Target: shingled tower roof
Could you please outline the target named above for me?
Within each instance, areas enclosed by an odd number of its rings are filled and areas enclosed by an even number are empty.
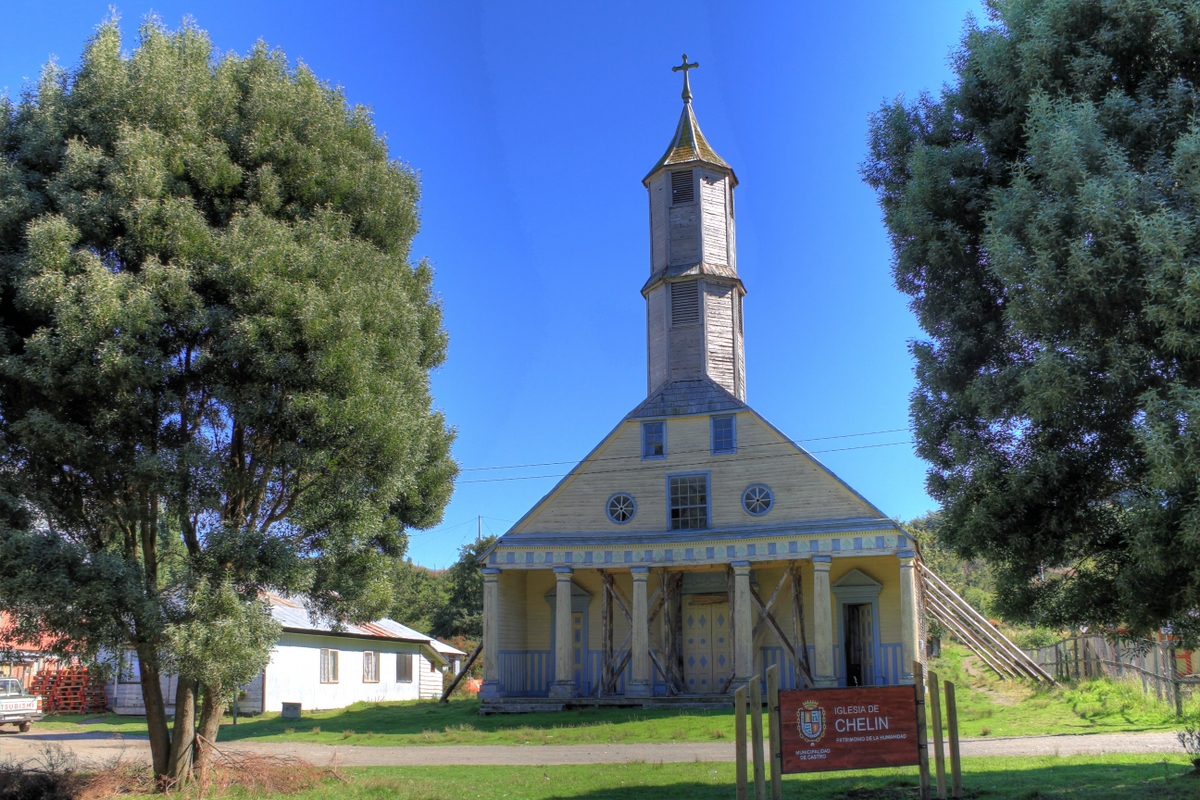
[[[722,159],[709,144],[701,131],[691,104],[692,97],[687,69],[699,64],[688,65],[685,56],[683,100],[684,106],[676,131],[666,151],[662,157],[649,172],[643,182],[648,183],[650,177],[661,168],[673,165],[699,162],[717,166],[729,171],[732,176],[734,170]],[[682,68],[674,67],[677,71]],[[735,186],[737,181],[734,175]]]

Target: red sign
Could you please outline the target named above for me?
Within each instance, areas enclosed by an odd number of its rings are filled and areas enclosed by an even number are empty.
[[[918,763],[918,738],[915,690],[911,685],[871,688],[826,689],[780,692],[780,718],[782,749],[782,772],[787,773],[914,765]]]

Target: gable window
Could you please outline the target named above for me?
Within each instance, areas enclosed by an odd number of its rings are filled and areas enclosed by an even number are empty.
[[[699,281],[692,280],[684,282],[670,284],[671,310],[671,326],[676,327],[700,323],[699,292]]]
[[[761,516],[769,512],[773,504],[773,494],[769,488],[761,483],[749,486],[744,492],[742,500],[743,506],[747,513],[756,516]]]
[[[413,680],[413,666],[411,653],[397,653],[397,660],[396,681],[399,683],[411,683]]]
[[[711,452],[715,454],[736,452],[736,434],[735,417],[731,415],[725,416],[715,416],[711,418]]]
[[[668,476],[668,483],[670,526],[673,530],[703,529],[708,527],[708,474],[692,474],[694,475]]]
[[[338,651],[336,650],[322,648],[320,651],[320,683],[338,683]]]
[[[378,683],[380,680],[380,652],[365,651],[363,655],[363,683]]]
[[[677,205],[694,202],[694,174],[692,170],[671,172],[672,204]]]
[[[665,457],[665,421],[654,421],[642,423],[642,459]]]
[[[615,493],[608,501],[606,508],[607,517],[614,523],[623,524],[630,521],[636,513],[636,503],[631,495],[624,493]]]

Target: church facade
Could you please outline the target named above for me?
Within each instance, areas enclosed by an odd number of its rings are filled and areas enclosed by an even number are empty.
[[[641,289],[647,308],[647,396],[574,469],[484,554],[484,712],[582,705],[730,702],[731,691],[777,663],[784,688],[909,684],[920,645],[914,545],[896,524],[746,404],[742,283],[737,270],[734,195],[738,178],[699,131],[684,68],[684,109],[670,146],[643,182],[649,193],[651,240],[650,276]]]

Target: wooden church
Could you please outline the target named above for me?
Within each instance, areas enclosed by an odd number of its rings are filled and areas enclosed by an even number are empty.
[[[913,660],[921,657],[914,546],[899,526],[747,405],[743,329],[744,286],[736,269],[735,172],[705,140],[692,108],[685,57],[683,111],[666,152],[643,180],[650,197],[651,276],[641,288],[646,304],[648,397],[616,424],[615,429],[484,555],[483,707],[484,713],[598,704],[728,703],[731,690],[778,663],[784,688],[911,684]]]

